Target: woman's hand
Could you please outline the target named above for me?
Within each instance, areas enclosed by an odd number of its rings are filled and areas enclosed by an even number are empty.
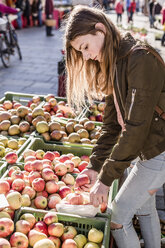
[[[90,191],[90,203],[96,207],[97,207],[104,202],[104,203],[108,203],[108,196],[109,186],[104,185],[100,180],[97,180],[95,184],[93,186]]]
[[[89,192],[91,188],[95,183],[97,179],[98,174],[99,173],[91,169],[84,169],[79,175],[85,174],[89,177],[90,181],[90,183],[88,184],[86,184],[80,187],[83,191],[85,191]]]

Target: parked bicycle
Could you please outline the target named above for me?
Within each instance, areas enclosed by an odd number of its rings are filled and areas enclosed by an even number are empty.
[[[9,67],[10,63],[10,56],[13,55],[18,55],[18,57],[21,61],[22,60],[22,56],[21,51],[19,46],[18,41],[17,35],[15,30],[9,19],[9,17],[7,13],[5,16],[5,20],[4,18],[0,18],[0,56],[4,67]]]

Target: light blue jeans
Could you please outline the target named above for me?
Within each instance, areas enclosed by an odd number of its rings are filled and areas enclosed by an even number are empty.
[[[160,188],[164,184],[165,180],[165,151],[159,155],[149,160],[141,161],[140,159],[133,168],[125,181],[119,191],[112,203],[112,213],[111,222],[121,224],[123,228],[119,229],[112,230],[112,234],[117,244],[118,248],[140,248],[140,244],[139,239],[135,231],[132,223],[132,219],[135,214],[137,215],[139,220],[142,234],[145,244],[145,248],[161,248],[161,233],[159,219],[156,208],[155,199],[155,194],[151,195],[148,191]]]

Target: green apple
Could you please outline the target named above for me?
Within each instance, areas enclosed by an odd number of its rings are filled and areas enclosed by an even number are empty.
[[[84,247],[85,248],[100,248],[98,244],[92,242],[88,242]]]
[[[75,236],[74,240],[76,243],[78,248],[83,248],[86,243],[87,243],[87,239],[86,236],[82,234],[79,234]]]
[[[95,228],[92,228],[88,233],[88,240],[95,243],[101,243],[103,239],[103,232],[102,231]]]

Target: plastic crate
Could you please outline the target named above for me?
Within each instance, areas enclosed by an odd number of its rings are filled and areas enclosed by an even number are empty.
[[[3,103],[5,100],[16,101],[26,106],[27,105],[29,101],[31,101],[34,96],[37,96],[37,94],[27,94],[15,92],[5,92],[5,96],[4,97],[0,99],[0,103]],[[44,99],[44,96],[42,95],[40,95],[40,97],[41,103]]]
[[[94,218],[89,218],[81,217],[76,215],[72,215],[59,213],[57,211],[57,214],[59,222],[64,224],[65,225],[71,225],[75,227],[78,233],[84,234],[87,238],[88,231],[92,228],[96,228],[100,230],[104,233],[103,242],[102,240],[101,248],[109,248],[110,230],[110,223],[109,219],[105,218],[96,217]],[[25,207],[24,208],[20,208],[20,209],[16,211],[14,223],[15,222],[18,220],[19,220],[20,216],[25,213],[30,213],[34,215],[37,221],[39,221],[43,220],[43,218],[48,211],[44,210],[39,210],[31,208]]]
[[[54,144],[45,143],[42,139],[36,138],[32,138],[30,143],[29,144],[26,148],[27,149],[31,149],[35,151],[39,149],[41,149],[45,151],[57,151],[61,153],[59,154],[63,154],[72,153],[76,156],[86,155],[90,156],[92,151],[92,149],[91,148],[81,147],[81,150],[78,146],[73,147],[68,145],[59,145],[54,143]],[[22,153],[18,159],[18,162],[24,162],[23,159],[23,155]]]

